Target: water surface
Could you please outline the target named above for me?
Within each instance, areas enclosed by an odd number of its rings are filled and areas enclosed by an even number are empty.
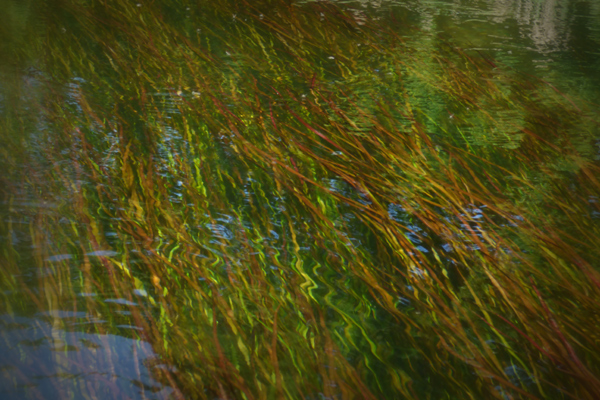
[[[251,399],[598,398],[600,391],[597,309],[600,304],[600,168],[600,2],[575,0],[461,1],[164,1],[0,1],[0,300],[0,397],[8,399]]]

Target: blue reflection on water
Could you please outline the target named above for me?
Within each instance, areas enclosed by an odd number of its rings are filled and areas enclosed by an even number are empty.
[[[51,319],[76,319],[87,318],[87,314],[60,311],[35,315],[40,318],[13,317],[6,315],[0,315],[0,398],[4,400],[53,399],[164,399],[168,398],[174,391],[153,379],[147,366],[148,362],[155,359],[155,355],[149,343],[112,334],[95,334],[57,329]]]

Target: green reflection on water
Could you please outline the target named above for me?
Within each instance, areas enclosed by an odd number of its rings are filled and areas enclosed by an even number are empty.
[[[512,7],[496,1],[477,7],[459,2],[186,2],[133,2],[66,0],[41,4],[5,2],[1,65],[1,272],[2,348],[12,348],[0,366],[0,393],[7,398],[350,398],[595,398],[599,397],[597,328],[599,239],[598,108],[597,22],[582,19],[600,12],[587,2],[520,2]]]

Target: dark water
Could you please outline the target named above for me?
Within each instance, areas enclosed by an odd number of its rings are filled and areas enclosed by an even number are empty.
[[[599,221],[596,167],[600,157],[600,130],[597,121],[600,98],[600,2],[575,0],[259,2],[256,7],[233,1],[222,7],[192,2],[0,1],[0,220],[0,399],[335,398],[519,398],[527,393],[536,398],[567,398],[566,391],[592,398],[599,353],[580,338],[594,342],[596,317]],[[550,301],[586,369],[538,356],[565,345],[543,337],[557,337],[539,299]],[[400,143],[370,134],[395,123],[414,132],[417,120],[430,141],[407,141],[416,158],[403,165]],[[539,310],[540,333],[499,335],[491,320],[525,321]],[[457,206],[455,175],[503,193],[487,202],[473,188],[471,200]],[[504,290],[533,299],[521,309],[500,290],[489,260],[514,286]],[[333,132],[342,124],[355,134],[343,140],[306,139],[316,131]],[[292,27],[292,8],[313,31],[299,32]],[[495,165],[465,157],[465,164],[450,164],[461,155],[458,147]],[[401,52],[415,56],[411,67],[398,67]],[[563,370],[580,373],[589,387],[576,380]],[[437,279],[448,279],[430,291],[422,289]],[[320,111],[329,102],[345,112]],[[376,121],[363,115],[384,115],[388,111],[393,115]],[[433,61],[422,61],[433,52],[441,56]],[[431,88],[447,86],[444,97]],[[409,169],[423,162],[423,173]],[[501,88],[487,95],[487,85]],[[453,296],[465,311],[451,305]]]

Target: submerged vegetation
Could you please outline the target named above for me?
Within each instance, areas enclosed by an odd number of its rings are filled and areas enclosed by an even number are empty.
[[[554,84],[518,72],[484,54],[465,51],[397,20],[385,25],[363,12],[323,1],[298,4],[268,0],[172,1],[63,0],[60,7],[48,7],[49,23],[39,43],[19,51],[35,53],[37,67],[28,71],[28,104],[2,110],[0,175],[2,253],[0,314],[32,316],[41,311],[85,312],[96,323],[80,324],[49,317],[58,341],[76,330],[94,334],[113,334],[149,342],[155,355],[144,362],[157,382],[172,389],[166,397],[177,399],[458,399],[517,398],[600,399],[600,170],[594,142],[599,136],[597,107],[560,91]],[[99,387],[73,384],[65,398],[93,398]],[[104,389],[119,399],[121,387],[107,374]],[[65,348],[55,355],[65,363],[76,362],[76,351]],[[33,385],[25,391],[30,398],[42,395]],[[157,389],[139,384],[148,399]],[[2,330],[15,329],[3,319]]]

